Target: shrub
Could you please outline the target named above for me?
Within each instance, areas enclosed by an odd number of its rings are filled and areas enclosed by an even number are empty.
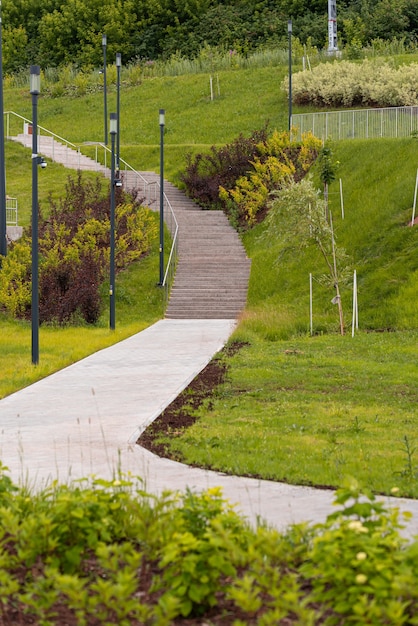
[[[317,106],[349,107],[356,106],[414,106],[418,104],[418,73],[416,64],[404,65],[396,68],[389,64],[379,61],[364,60],[361,64],[347,61],[337,61],[321,64],[308,71],[298,72],[293,75],[292,92],[294,102],[301,105],[310,104]],[[288,79],[282,82],[283,89],[288,92]]]
[[[110,235],[109,211],[110,205],[109,196],[103,193],[99,179],[95,182],[83,180],[80,173],[76,179],[69,178],[65,197],[58,203],[50,202],[50,209],[47,216],[39,216],[39,323],[50,322],[66,323],[78,318],[90,324],[97,322],[101,309],[100,286],[108,274]],[[125,194],[118,192],[115,221],[116,235],[115,264],[118,272],[148,251],[157,227],[155,221],[150,219],[148,210],[142,207],[135,193]],[[0,306],[15,317],[29,317],[31,312],[31,234],[26,234],[24,238],[11,247],[1,269]]]
[[[250,226],[254,224],[258,215],[267,207],[269,194],[275,189],[279,189],[289,180],[300,180],[314,161],[321,145],[320,141],[310,133],[305,134],[300,143],[294,141],[289,133],[275,131],[269,136],[265,129],[258,134],[254,133],[248,141],[241,136],[234,142],[220,149],[213,146],[209,155],[198,154],[193,160],[189,157],[187,169],[182,179],[185,183],[189,194],[198,202],[204,206],[222,208],[236,226]],[[259,142],[255,142],[259,135]]]
[[[39,493],[30,493],[14,485],[0,463],[0,619],[2,623],[49,625],[59,624],[141,626],[200,623],[245,625],[310,624],[396,625],[417,623],[417,540],[408,543],[400,534],[401,527],[396,510],[390,512],[370,494],[364,493],[352,478],[336,495],[337,511],[317,526],[293,525],[284,534],[262,525],[253,530],[223,498],[219,489],[214,488],[202,493],[166,494],[158,497],[145,493],[140,480],[120,475],[115,480],[85,479],[68,486],[54,483]]]
[[[320,532],[313,540],[308,562],[301,566],[301,573],[308,578],[312,587],[312,600],[328,606],[335,615],[345,616],[349,624],[414,624],[415,620],[410,621],[410,617],[416,614],[417,593],[415,589],[417,570],[416,560],[410,558],[417,548],[406,549],[407,541],[399,535],[401,527],[397,511],[387,512],[382,503],[377,502],[371,493],[365,498],[356,481],[350,478],[346,487],[338,491],[336,502],[345,508],[329,516],[326,523],[319,527]],[[342,623],[337,617],[331,623]]]
[[[241,135],[231,143],[222,147],[212,146],[209,153],[201,153],[194,156],[187,154],[187,163],[185,172],[181,177],[182,182],[186,185],[188,195],[206,209],[220,204],[219,191],[220,186],[230,190],[239,177],[245,175],[250,168],[250,162],[258,155],[258,145],[267,139],[267,130],[265,126],[262,130],[256,131],[248,138]]]
[[[2,259],[0,271],[0,305],[14,317],[23,318],[30,315],[31,297],[31,250],[30,241],[26,238],[15,242],[11,246],[7,256]]]

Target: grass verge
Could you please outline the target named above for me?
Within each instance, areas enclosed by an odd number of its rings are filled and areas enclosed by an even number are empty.
[[[169,447],[170,455],[187,463],[239,475],[247,475],[297,484],[333,487],[341,486],[347,476],[354,476],[363,484],[377,492],[388,493],[396,486],[404,496],[417,497],[418,459],[415,446],[418,419],[416,414],[417,394],[415,387],[415,354],[418,333],[361,333],[355,337],[321,336],[269,342],[239,330],[234,335],[235,340],[250,341],[236,355],[227,359],[228,369],[227,380],[195,414],[197,422],[185,431],[169,432],[158,440]]]

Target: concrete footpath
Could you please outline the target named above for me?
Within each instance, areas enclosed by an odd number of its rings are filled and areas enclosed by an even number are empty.
[[[253,522],[260,518],[283,531],[290,523],[306,521],[321,522],[332,511],[333,492],[245,478],[230,477],[216,472],[201,470],[158,457],[135,444],[138,436],[207,364],[215,353],[220,350],[234,329],[234,320],[171,320],[165,319],[132,337],[88,357],[0,401],[0,461],[9,468],[13,480],[39,487],[54,479],[64,482],[91,475],[107,479],[113,478],[119,469],[141,477],[148,492],[159,493],[165,490],[183,490],[188,487],[198,490],[220,485],[227,500],[237,505],[237,510]],[[410,535],[418,534],[418,501],[390,498],[385,501],[414,514],[407,531]]]

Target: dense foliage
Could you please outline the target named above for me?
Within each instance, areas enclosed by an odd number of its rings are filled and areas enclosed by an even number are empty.
[[[167,494],[158,498],[146,493],[140,481],[121,476],[112,481],[86,480],[71,487],[54,484],[40,493],[31,493],[16,487],[2,468],[0,480],[0,618],[3,624],[50,626],[57,624],[99,626],[103,624],[165,626],[175,623],[226,625],[318,624],[362,624],[413,625],[418,607],[416,542],[409,544],[400,536],[400,525],[396,512],[389,512],[372,497],[365,498],[354,481],[337,493],[336,502],[341,508],[316,527],[292,526],[284,535],[263,526],[252,529],[223,498],[218,488],[203,493]]]
[[[43,0],[3,0],[4,50],[4,67],[6,72],[12,72],[36,62],[45,68],[71,63],[84,68],[102,65],[102,33],[107,33],[109,58],[114,59],[116,52],[121,52],[125,63],[137,59],[167,58],[178,53],[189,58],[195,56],[203,45],[215,46],[247,52],[263,46],[275,46],[287,40],[287,19],[292,16],[294,35],[303,43],[309,41],[320,48],[327,47],[327,3],[321,0],[226,0],[221,3],[211,0],[160,0]],[[341,46],[346,43],[354,50],[378,38],[385,39],[400,38],[409,43],[415,42],[418,30],[418,9],[415,0],[380,0],[354,1],[342,0],[338,5],[338,26]]]
[[[39,315],[40,323],[46,322],[65,323],[79,319],[89,323],[96,323],[101,311],[101,285],[108,274],[109,258],[110,224],[109,219],[110,203],[108,194],[103,194],[100,181],[83,180],[80,173],[76,179],[69,178],[64,198],[58,203],[51,202],[50,209],[39,220]],[[148,210],[144,209],[134,193],[126,194],[118,191],[116,214],[116,249],[115,260],[117,272],[148,251],[156,226],[155,221],[150,220]],[[14,316],[24,318],[29,317],[31,312],[31,237],[29,231],[22,239],[11,245],[7,257],[3,260],[0,272],[0,307]]]
[[[236,226],[251,226],[256,222],[258,217],[267,207],[270,192],[287,184],[291,180],[301,180],[315,159],[322,143],[309,133],[304,135],[301,142],[296,142],[288,132],[279,133],[275,130],[270,136],[265,128],[246,138],[242,134],[231,143],[221,147],[212,146],[210,152],[189,156],[185,173],[181,177],[186,187],[188,194],[202,206],[208,208],[222,208]]]
[[[308,72],[298,72],[293,75],[292,93],[294,102],[298,104],[310,104],[316,106],[342,107],[363,106],[373,107],[404,106],[416,106],[418,102],[418,69],[417,64],[403,65],[397,68],[388,63],[366,60],[362,64],[346,61],[336,62],[329,64],[320,64]],[[283,82],[283,88],[288,92],[288,80]]]

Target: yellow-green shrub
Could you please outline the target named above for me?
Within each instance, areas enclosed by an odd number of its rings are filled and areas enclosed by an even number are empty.
[[[88,323],[94,323],[99,318],[101,306],[100,286],[109,274],[110,240],[109,196],[102,193],[100,185],[82,181],[81,176],[74,180],[70,179],[66,196],[58,206],[53,203],[47,219],[41,216],[39,222],[39,321],[65,323],[80,317]],[[151,219],[150,211],[141,206],[134,197],[128,194],[118,194],[115,221],[115,255],[116,269],[120,270],[139,258],[148,251],[157,228],[155,220]],[[15,317],[29,317],[31,306],[31,238],[26,235],[21,241],[12,245],[0,271],[0,307]]]
[[[300,180],[309,168],[315,159],[321,146],[321,141],[309,133],[304,134],[300,143],[295,141],[290,133],[274,131],[271,135],[257,145],[258,155],[249,164],[249,170],[247,174],[238,178],[234,188],[228,189],[222,186],[219,187],[219,197],[223,204],[226,211],[240,225],[246,224],[251,226],[255,223],[257,214],[266,208],[270,192],[281,188],[293,179]]]
[[[31,248],[29,240],[24,239],[14,243],[12,249],[7,256],[3,258],[0,271],[0,305],[14,317],[25,317],[31,305]]]

